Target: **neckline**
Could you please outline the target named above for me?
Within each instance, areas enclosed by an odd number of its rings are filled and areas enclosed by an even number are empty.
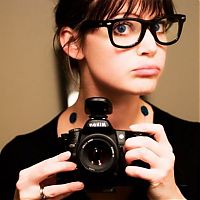
[[[153,112],[153,123],[158,123],[157,120],[157,114],[159,113],[157,113],[159,110],[157,107],[150,103],[146,101],[144,102],[148,103],[151,107]],[[63,111],[62,111],[53,119],[56,120],[56,128],[55,126],[56,131],[55,131],[57,138],[59,137],[58,130],[58,126],[59,118],[65,110]]]

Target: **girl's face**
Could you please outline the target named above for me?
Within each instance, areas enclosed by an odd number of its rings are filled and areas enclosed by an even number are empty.
[[[80,65],[81,77],[81,81],[86,84],[83,87],[87,87],[91,90],[103,90],[108,92],[112,91],[112,93],[117,92],[138,95],[142,95],[151,93],[155,88],[157,84],[159,78],[164,68],[165,61],[166,57],[166,46],[158,45],[155,41],[151,32],[147,29],[146,33],[141,43],[134,47],[127,49],[122,49],[114,47],[111,43],[108,35],[107,28],[102,27],[92,32],[87,34],[84,42],[82,51],[84,58]],[[137,18],[139,15],[139,9],[136,8],[136,12],[128,17],[132,17]],[[123,10],[114,18],[122,18],[124,14]],[[146,19],[150,19],[149,15],[145,15],[141,18]]]

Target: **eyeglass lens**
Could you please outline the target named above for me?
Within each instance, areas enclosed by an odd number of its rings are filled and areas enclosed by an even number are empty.
[[[133,45],[138,42],[139,39],[141,35],[143,26],[141,22],[127,19],[127,20],[118,21],[114,23],[112,30],[112,35],[113,41],[116,45],[123,46],[128,46]],[[158,21],[150,23],[150,30],[155,33],[158,41],[164,43],[168,43],[173,41],[177,39],[178,35],[179,28],[179,24],[178,20],[171,20],[167,18],[165,18]]]

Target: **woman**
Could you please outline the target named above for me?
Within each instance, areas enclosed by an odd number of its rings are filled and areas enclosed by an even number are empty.
[[[199,179],[200,159],[200,149],[197,141],[200,139],[198,135],[200,128],[199,123],[188,122],[172,116],[139,98],[153,92],[163,71],[166,57],[167,46],[176,43],[180,36],[183,24],[185,20],[185,15],[179,15],[175,14],[174,6],[171,0],[63,0],[59,0],[55,11],[58,41],[64,53],[68,58],[70,65],[67,71],[74,75],[72,79],[78,75],[79,89],[79,96],[75,104],[68,108],[44,127],[26,135],[18,136],[3,149],[1,155],[1,175],[3,199],[12,199],[15,191],[15,199],[76,199],[150,199],[154,200],[161,199],[198,199],[197,188]],[[126,165],[125,172],[128,177],[137,178],[149,182],[147,190],[137,190],[130,186],[116,188],[116,192],[101,193],[85,192],[83,181],[67,181],[63,184],[56,183],[55,175],[64,172],[76,171],[77,164],[70,160],[71,152],[59,153],[59,146],[56,139],[71,129],[83,126],[88,118],[84,111],[84,102],[87,98],[100,96],[110,99],[113,105],[113,113],[109,116],[109,120],[115,129],[132,130],[146,133],[154,137],[132,137],[126,140],[124,147]],[[131,165],[134,160],[140,160],[149,164],[149,168]]]

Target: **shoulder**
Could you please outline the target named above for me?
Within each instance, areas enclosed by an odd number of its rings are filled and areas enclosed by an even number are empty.
[[[153,105],[152,106],[154,113],[154,123],[162,124],[166,130],[178,131],[179,133],[181,132],[182,134],[187,133],[192,133],[199,137],[200,137],[200,123],[182,119],[175,116],[167,112],[160,109]]]
[[[42,142],[43,142],[50,139],[50,138],[54,138],[56,137],[56,133],[58,117],[57,115],[56,117],[46,124],[39,128],[31,132],[23,134],[21,134],[17,136],[6,145],[7,146],[23,145],[28,144],[26,145],[35,144],[42,144]]]
[[[176,181],[181,190],[185,196],[189,199],[197,199],[194,197],[199,196],[199,183],[200,153],[200,122],[194,122],[181,119],[166,112],[152,105],[154,112],[154,123],[162,124],[164,128],[169,141],[173,148],[174,153],[176,158],[175,165],[175,175]]]
[[[40,128],[32,132],[20,135],[17,136],[13,139],[7,144],[5,146],[2,150],[1,153],[1,159],[6,160],[10,160],[14,157],[19,160],[32,160],[32,162],[39,162],[39,161],[44,159],[49,156],[53,155],[54,153],[53,148],[54,150],[57,145],[57,126],[58,116],[55,117],[55,118]]]
[[[18,175],[21,170],[29,167],[41,161],[54,156],[58,154],[57,149],[57,126],[58,116],[52,120],[48,123],[40,128],[30,133],[25,134],[17,136],[12,140],[2,149],[0,157],[1,168],[0,172],[1,182],[4,183],[0,189],[4,192],[4,199],[13,199],[15,188],[16,183],[18,179]]]
[[[200,147],[199,143],[200,139],[200,124],[199,122],[195,122],[182,119],[172,115],[154,106],[152,106],[152,107],[154,111],[154,123],[161,124],[164,128],[167,136],[171,144],[175,146],[179,146],[184,147],[184,145],[191,149],[196,148],[198,147],[200,151]]]
[[[200,123],[198,122],[194,122],[182,119],[181,119],[166,112],[154,106],[152,106],[152,107],[154,111],[154,123],[161,124],[164,128],[164,129],[169,141],[173,147],[173,148],[177,155],[181,156],[181,158],[183,154],[184,156],[188,155],[189,159],[193,159],[200,158],[200,129]],[[193,152],[193,156],[191,157],[190,151],[191,152]]]

